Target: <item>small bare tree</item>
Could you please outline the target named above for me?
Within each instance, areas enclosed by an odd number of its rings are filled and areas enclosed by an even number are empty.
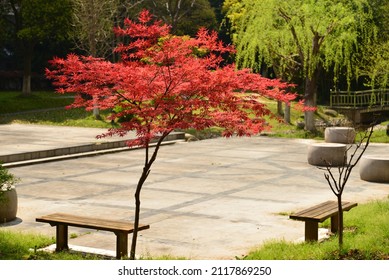
[[[366,150],[370,142],[371,137],[373,132],[374,125],[373,125],[363,133],[360,138],[360,141],[353,145],[350,145],[347,149],[344,156],[345,158],[345,164],[341,166],[337,167],[337,177],[331,165],[331,164],[327,162],[325,167],[318,168],[326,171],[324,176],[330,187],[333,192],[337,198],[338,210],[338,233],[339,253],[342,249],[343,245],[343,218],[342,199],[342,195],[350,175],[353,169],[357,164]],[[347,161],[347,153],[351,151],[352,153]]]

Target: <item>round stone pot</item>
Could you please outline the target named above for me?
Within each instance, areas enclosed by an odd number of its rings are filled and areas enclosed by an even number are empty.
[[[11,190],[3,192],[0,199],[0,223],[5,223],[13,220],[16,219],[17,210],[18,204],[17,194],[15,189],[11,189]]]

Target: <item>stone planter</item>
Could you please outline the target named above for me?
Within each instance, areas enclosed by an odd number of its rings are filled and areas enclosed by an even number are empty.
[[[16,219],[17,210],[18,204],[17,194],[15,189],[11,189],[11,190],[3,192],[0,199],[0,224],[3,223],[9,222],[15,219]]]
[[[355,140],[356,133],[354,128],[350,127],[327,127],[325,130],[325,142],[330,143],[336,143],[353,144]]]

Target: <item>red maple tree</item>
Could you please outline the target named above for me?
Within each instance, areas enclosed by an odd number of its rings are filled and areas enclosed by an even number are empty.
[[[119,127],[109,129],[107,133],[98,137],[117,135],[123,136],[130,131],[136,131],[137,138],[128,142],[129,146],[139,145],[145,147],[145,162],[135,193],[135,206],[134,231],[130,254],[130,259],[135,259],[135,253],[140,211],[140,195],[142,187],[149,174],[163,140],[174,130],[193,128],[199,130],[212,127],[223,128],[223,137],[256,135],[267,127],[264,117],[273,114],[258,98],[262,96],[282,101],[288,103],[295,98],[296,94],[286,93],[289,85],[278,80],[265,78],[248,70],[237,70],[233,64],[225,64],[223,57],[234,52],[233,46],[225,46],[217,39],[217,34],[201,28],[195,38],[184,36],[174,36],[169,33],[169,27],[158,21],[153,21],[152,15],[147,11],[142,11],[137,22],[126,20],[123,28],[115,28],[115,33],[119,36],[125,36],[129,43],[120,45],[114,50],[122,56],[120,62],[114,63],[98,58],[79,56],[70,53],[66,59],[54,58],[51,62],[51,70],[47,69],[46,74],[61,93],[67,92],[78,93],[72,107],[84,107],[88,110],[92,110],[97,99],[101,110],[108,109],[112,110],[111,119],[123,119]],[[152,152],[150,143],[154,138],[158,140]]]

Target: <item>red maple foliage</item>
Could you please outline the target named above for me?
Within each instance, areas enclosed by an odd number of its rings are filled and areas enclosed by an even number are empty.
[[[267,79],[246,69],[238,71],[233,64],[225,64],[223,57],[234,52],[233,46],[225,46],[218,39],[216,33],[201,29],[195,38],[184,36],[174,36],[169,33],[169,27],[158,21],[153,21],[152,16],[147,10],[140,14],[138,22],[126,20],[123,28],[115,28],[115,34],[127,37],[128,44],[121,44],[114,50],[122,56],[120,62],[114,63],[99,58],[79,56],[70,53],[66,59],[54,58],[51,62],[52,70],[46,70],[46,76],[52,80],[59,93],[69,92],[78,93],[72,107],[84,107],[88,110],[92,110],[98,100],[99,109],[112,109],[111,120],[124,119],[120,127],[112,128],[102,136],[117,135],[123,136],[130,131],[136,131],[137,138],[129,143],[130,146],[139,145],[146,147],[146,158],[144,170],[139,181],[135,197],[138,203],[141,188],[149,173],[163,139],[174,130],[193,128],[199,130],[211,127],[219,127],[224,129],[223,135],[227,137],[234,135],[241,136],[255,135],[267,127],[264,117],[272,114],[265,104],[261,103],[259,97],[263,96],[289,103],[297,95],[285,92],[291,86],[276,79]],[[149,146],[151,139],[159,139],[153,155],[149,158]],[[135,229],[131,257],[135,253],[136,233]],[[135,228],[139,217],[139,211],[135,216]]]

